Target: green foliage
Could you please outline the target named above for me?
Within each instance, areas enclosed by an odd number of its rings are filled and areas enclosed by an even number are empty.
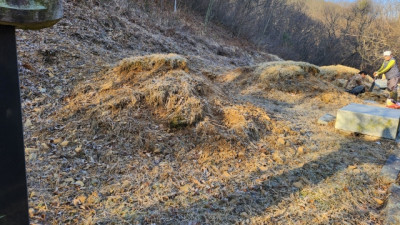
[[[172,128],[183,128],[187,126],[188,124],[187,120],[181,116],[180,117],[179,115],[174,117],[170,120],[169,125],[169,127]]]

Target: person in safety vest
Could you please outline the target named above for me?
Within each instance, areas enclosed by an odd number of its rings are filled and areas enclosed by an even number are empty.
[[[393,104],[398,101],[397,100],[397,93],[398,83],[400,79],[400,72],[395,59],[392,55],[392,51],[386,51],[383,53],[384,61],[382,65],[379,69],[378,71],[374,72],[373,76],[379,76],[384,74],[386,76],[387,80],[387,88],[389,92],[389,97],[387,101],[387,105]]]

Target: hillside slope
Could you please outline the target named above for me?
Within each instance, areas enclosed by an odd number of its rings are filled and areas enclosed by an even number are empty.
[[[281,61],[278,57],[259,51],[242,40],[232,39],[222,28],[215,25],[203,27],[200,17],[181,14],[172,16],[162,12],[147,13],[139,8],[104,5],[93,2],[77,5],[76,1],[66,1],[66,17],[53,28],[40,31],[18,31],[18,38],[25,131],[25,138],[31,222],[38,224],[254,224],[268,223],[283,224],[348,223],[381,224],[383,220],[381,200],[385,199],[387,186],[379,177],[380,166],[396,146],[392,142],[365,136],[347,135],[335,131],[332,123],[325,126],[317,125],[316,120],[326,113],[335,114],[337,109],[351,102],[363,102],[360,98],[349,95],[333,84],[332,80],[337,77],[345,78],[358,71],[352,68],[335,67],[323,68],[304,62]]]

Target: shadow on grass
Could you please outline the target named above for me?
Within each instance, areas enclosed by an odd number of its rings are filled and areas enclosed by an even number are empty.
[[[253,218],[265,215],[271,207],[276,206],[286,199],[290,198],[294,194],[300,194],[303,188],[316,185],[350,166],[355,166],[367,163],[379,165],[383,165],[385,161],[384,157],[388,154],[388,150],[384,150],[374,153],[368,150],[368,154],[363,154],[363,150],[373,143],[367,143],[362,140],[354,140],[344,143],[342,143],[339,150],[322,156],[319,158],[306,163],[302,166],[270,177],[259,185],[248,187],[246,191],[240,190],[192,204],[188,207],[180,208],[172,208],[162,211],[157,210],[158,206],[151,207],[147,210],[154,211],[158,211],[160,217],[155,217],[154,220],[144,220],[136,218],[145,223],[180,224],[233,224]],[[375,180],[368,177],[363,180],[362,186],[358,187],[361,191],[366,191],[374,184]],[[300,180],[305,180],[309,183],[301,187],[297,187],[293,184]],[[286,224],[278,218],[276,220],[272,219],[270,222]],[[358,150],[354,152],[354,145],[360,145]],[[258,172],[249,176],[261,176]],[[360,172],[359,176],[369,176]]]

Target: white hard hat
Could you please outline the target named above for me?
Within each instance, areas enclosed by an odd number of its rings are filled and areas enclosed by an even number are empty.
[[[385,56],[391,56],[392,52],[390,51],[386,51],[382,54]]]

